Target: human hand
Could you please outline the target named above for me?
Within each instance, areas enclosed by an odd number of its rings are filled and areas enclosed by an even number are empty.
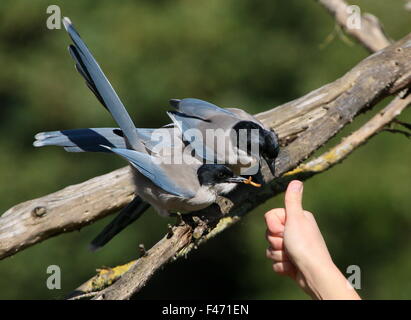
[[[273,270],[279,274],[290,276],[306,292],[314,298],[323,299],[358,299],[359,297],[342,274],[334,264],[328,250],[324,240],[313,215],[302,208],[303,183],[294,179],[288,186],[285,196],[285,208],[278,208],[270,210],[265,214],[265,218],[267,226],[266,236],[270,246],[267,250],[266,254],[269,259],[273,260]]]

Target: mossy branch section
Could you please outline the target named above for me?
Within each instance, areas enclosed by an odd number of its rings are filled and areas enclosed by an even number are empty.
[[[75,290],[66,298],[69,299],[76,297],[81,296],[88,293],[96,292],[100,291],[114,283],[117,280],[135,264],[137,260],[133,260],[125,264],[111,268],[107,267],[105,268],[97,269],[97,274]]]

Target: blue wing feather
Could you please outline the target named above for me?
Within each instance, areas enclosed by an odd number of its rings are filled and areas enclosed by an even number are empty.
[[[138,171],[149,179],[156,185],[166,191],[172,194],[185,198],[190,198],[195,195],[194,191],[188,190],[183,188],[183,186],[178,186],[167,174],[162,166],[155,163],[155,159],[151,156],[147,154],[133,150],[116,148],[108,148],[113,152],[124,158],[130,162]]]
[[[180,112],[193,117],[197,117],[205,120],[212,116],[219,114],[233,117],[237,118],[237,116],[233,113],[228,110],[219,107],[213,104],[199,99],[193,98],[185,98],[174,104]]]

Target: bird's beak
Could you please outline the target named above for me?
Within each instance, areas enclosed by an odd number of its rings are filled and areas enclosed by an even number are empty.
[[[275,177],[275,159],[273,160],[266,159],[266,162],[270,170],[271,174]]]
[[[230,178],[226,181],[234,183],[240,183],[249,184],[255,187],[261,187],[261,184],[256,183],[252,181],[252,177],[250,176],[248,179],[238,176]]]
[[[247,182],[247,179],[243,177],[238,176],[234,176],[234,177],[229,178],[228,177],[227,182],[234,183],[245,183],[246,180]]]

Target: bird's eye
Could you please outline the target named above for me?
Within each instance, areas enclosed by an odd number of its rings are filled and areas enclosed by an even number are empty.
[[[224,177],[224,175],[221,171],[220,173],[219,171],[218,176],[220,178]]]

